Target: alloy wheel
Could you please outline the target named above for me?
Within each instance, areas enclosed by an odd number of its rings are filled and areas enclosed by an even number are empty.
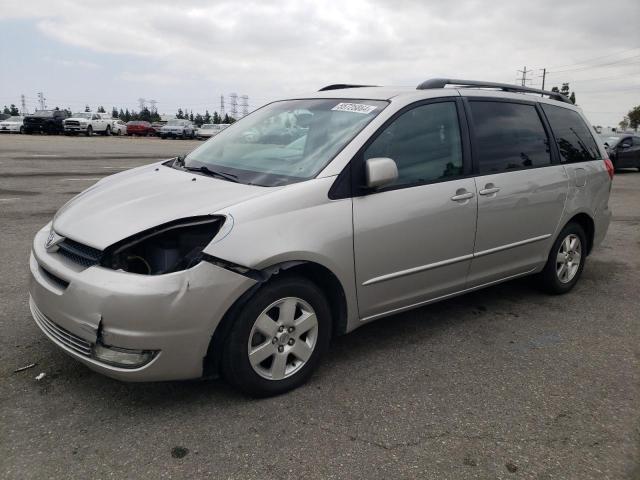
[[[560,282],[565,283],[569,283],[575,276],[579,269],[582,256],[581,240],[577,235],[569,233],[561,243],[556,259],[556,273]]]
[[[296,297],[287,297],[274,302],[264,309],[255,321],[249,336],[248,347],[248,359],[254,371],[263,378],[270,380],[280,380],[290,377],[300,370],[309,360],[316,346],[318,335],[318,320],[314,309],[305,301]]]

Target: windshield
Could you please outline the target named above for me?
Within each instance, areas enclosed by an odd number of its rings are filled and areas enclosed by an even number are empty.
[[[13,116],[8,118],[4,121],[11,122],[21,122],[23,121],[23,117],[19,116]]]
[[[33,115],[33,116],[38,117],[47,117],[52,116],[54,111],[52,110],[39,110],[41,111],[36,111]]]
[[[83,112],[79,112],[77,113],[73,113],[72,117],[76,118],[80,118],[91,119],[92,114],[91,113]]]
[[[620,138],[621,137],[604,137],[602,142],[609,146],[613,146],[617,144],[619,142]]]
[[[176,119],[172,119],[167,122],[166,125],[173,126],[181,126],[186,124],[186,121],[184,120]]]
[[[212,170],[236,176],[240,182],[268,186],[284,185],[309,179],[318,174],[346,144],[386,107],[387,102],[368,100],[313,99],[309,100],[291,100],[272,103],[256,111],[213,137],[186,157],[186,165],[192,167],[205,166]]]

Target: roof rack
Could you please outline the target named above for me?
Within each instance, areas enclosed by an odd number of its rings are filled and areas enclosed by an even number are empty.
[[[317,91],[324,91],[342,89],[354,88],[373,87],[373,85],[366,85],[344,84],[332,84],[321,88],[321,89]]]
[[[566,96],[558,92],[554,92],[522,86],[508,84],[470,80],[436,78],[427,80],[419,84],[416,88],[419,90],[443,88],[447,85],[454,85],[464,87],[493,88],[508,92],[532,93],[545,95],[552,99],[571,104],[573,104]]]

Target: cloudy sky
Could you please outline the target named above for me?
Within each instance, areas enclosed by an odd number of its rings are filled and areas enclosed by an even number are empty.
[[[20,102],[20,94],[26,95],[28,109],[35,108],[37,91],[43,91],[49,105],[79,109],[86,105],[137,109],[138,98],[155,99],[160,113],[173,113],[179,106],[194,111],[219,110],[220,95],[247,94],[252,109],[270,100],[340,82],[413,86],[428,78],[446,76],[513,83],[525,65],[530,70],[531,86],[541,86],[541,68],[548,68],[547,88],[569,81],[578,101],[594,124],[615,125],[630,108],[640,103],[640,1],[603,2],[578,0],[521,2],[504,0],[489,2],[433,0],[266,1],[138,0],[130,2],[81,0],[0,0],[0,105]]]

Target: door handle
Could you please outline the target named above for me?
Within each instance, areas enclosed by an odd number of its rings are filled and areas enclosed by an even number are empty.
[[[495,186],[493,183],[489,183],[487,184],[486,184],[484,189],[479,190],[478,194],[485,196],[494,194],[500,191],[500,188]]]
[[[451,199],[453,201],[463,201],[468,200],[474,197],[474,193],[473,192],[469,192],[464,189],[458,189],[460,190],[456,191],[456,195],[452,196]]]

